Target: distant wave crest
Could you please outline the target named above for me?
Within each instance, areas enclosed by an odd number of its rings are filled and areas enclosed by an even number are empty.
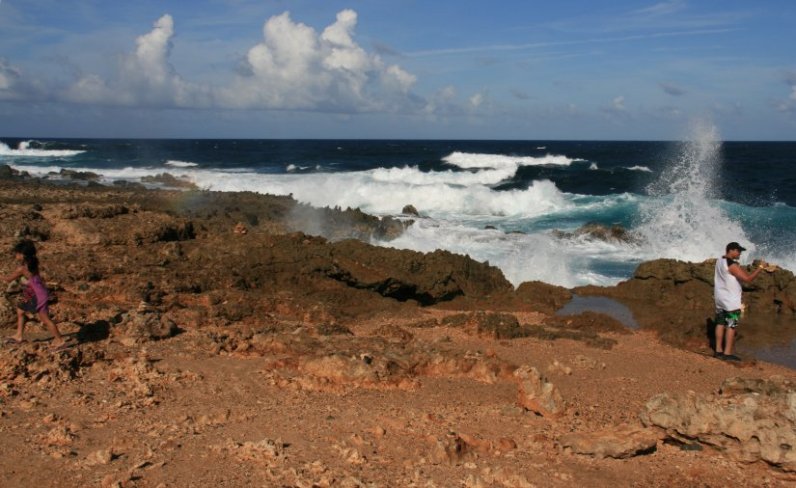
[[[441,160],[447,163],[465,169],[488,168],[498,169],[515,168],[522,166],[543,166],[547,165],[564,166],[569,166],[572,162],[583,161],[579,159],[572,159],[563,155],[557,155],[547,154],[541,157],[527,156],[516,156],[497,154],[469,153],[456,151],[446,156]]]
[[[38,147],[31,147],[42,144],[37,141],[29,140],[20,142],[17,149],[13,149],[0,141],[0,156],[13,157],[70,157],[87,152],[82,150],[50,149],[46,149]]]
[[[185,168],[190,167],[195,167],[199,165],[197,163],[175,160],[170,160],[165,163],[166,166],[177,167]]]

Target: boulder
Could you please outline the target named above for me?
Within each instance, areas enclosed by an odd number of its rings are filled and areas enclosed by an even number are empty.
[[[733,378],[724,381],[718,396],[697,394],[693,392],[674,394],[662,393],[651,398],[641,413],[641,420],[645,425],[661,429],[670,440],[686,443],[695,441],[724,453],[735,460],[747,462],[764,461],[785,471],[796,472],[796,385],[790,381],[777,377],[765,380],[756,380]]]
[[[535,367],[522,366],[514,372],[514,376],[518,381],[518,404],[522,407],[544,417],[554,417],[563,413],[565,407],[563,399],[558,389],[544,377],[543,377]]]
[[[624,459],[653,452],[656,448],[658,437],[657,433],[650,429],[646,429],[632,425],[620,425],[588,433],[573,433],[564,435],[559,438],[559,443],[565,450],[569,450],[577,454],[589,455],[600,459],[608,457],[619,459]]]
[[[572,293],[565,288],[537,281],[522,282],[515,291],[515,298],[522,303],[531,307],[536,310],[547,313],[552,313],[565,305],[568,301],[572,299]]]
[[[566,232],[558,230],[553,230],[553,235],[560,239],[568,239],[584,237],[591,239],[606,241],[634,242],[635,238],[623,226],[615,224],[610,226],[593,222],[591,222],[584,225],[572,232]]]
[[[417,210],[413,205],[409,204],[409,205],[404,206],[402,210],[402,214],[407,215],[419,216],[419,214]]]

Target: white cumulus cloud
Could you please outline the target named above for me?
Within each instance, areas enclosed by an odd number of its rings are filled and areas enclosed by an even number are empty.
[[[311,27],[293,20],[288,12],[271,17],[264,23],[262,31],[263,39],[246,52],[241,72],[231,76],[228,83],[218,86],[188,81],[178,74],[169,60],[175,31],[173,18],[167,14],[156,21],[151,31],[136,38],[136,48],[122,59],[116,78],[107,79],[91,74],[83,76],[66,91],[65,98],[72,102],[193,108],[292,109],[349,112],[387,110],[401,101],[405,102],[417,78],[397,65],[388,65],[376,54],[369,53],[354,41],[358,15],[354,10],[343,10],[337,14],[336,20],[319,33]]]
[[[65,99],[75,102],[111,104],[121,105],[168,106],[191,108],[196,107],[206,107],[211,105],[211,92],[208,87],[186,81],[177,74],[169,61],[172,37],[174,36],[174,23],[172,17],[168,13],[157,20],[150,32],[136,38],[136,49],[122,59],[116,79],[107,81],[95,74],[84,75],[65,92]]]
[[[395,95],[407,95],[416,81],[416,77],[396,65],[386,65],[378,55],[369,53],[354,41],[354,32],[357,22],[357,14],[352,10],[343,10],[337,14],[336,20],[319,34],[311,27],[293,21],[287,12],[269,19],[263,27],[263,41],[250,49],[246,57],[248,76],[239,76],[229,88],[220,92],[221,104],[234,107],[253,107],[291,109],[323,109],[347,112],[354,111],[383,110]]]

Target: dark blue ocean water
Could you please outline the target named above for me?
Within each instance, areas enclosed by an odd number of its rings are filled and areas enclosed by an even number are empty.
[[[444,163],[441,159],[454,152],[524,156],[562,155],[583,161],[569,166],[522,166],[515,175],[494,187],[500,189],[526,188],[535,179],[550,179],[561,191],[587,195],[605,195],[624,192],[643,193],[662,168],[678,156],[682,142],[606,141],[461,141],[325,140],[144,140],[49,139],[42,140],[16,139],[0,139],[8,148],[0,147],[0,161],[6,163],[39,162],[66,167],[84,167],[96,169],[157,168],[169,161],[183,161],[197,164],[198,168],[223,170],[246,169],[266,173],[284,173],[291,164],[307,172],[323,171],[340,172],[408,166],[417,166],[421,171],[464,170]],[[780,202],[796,208],[796,142],[723,142],[720,149],[721,171],[714,196],[723,200],[756,206],[767,206]],[[25,158],[18,154],[12,157],[10,149],[27,142],[30,149],[87,151],[76,157]],[[627,169],[635,166],[650,168],[651,172]],[[597,163],[598,171],[588,171],[590,163]]]

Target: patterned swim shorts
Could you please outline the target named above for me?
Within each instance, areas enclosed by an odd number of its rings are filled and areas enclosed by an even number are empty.
[[[716,317],[715,321],[716,325],[722,325],[733,329],[738,326],[741,314],[741,310],[727,311],[719,309],[716,312]]]

